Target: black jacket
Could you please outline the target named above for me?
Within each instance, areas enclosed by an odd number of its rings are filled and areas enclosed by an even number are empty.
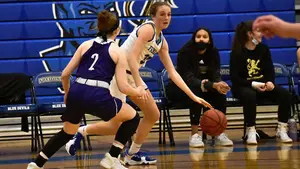
[[[245,48],[241,52],[237,53],[232,51],[230,55],[230,74],[233,87],[234,86],[247,86],[251,87],[251,85],[252,81],[265,82],[263,83],[270,81],[274,83],[275,76],[273,63],[272,60],[269,48],[266,45],[262,44],[258,44],[254,50],[249,50]]]
[[[208,78],[209,82],[205,84],[205,88],[208,90],[212,90],[213,81],[214,82],[216,82],[221,81],[220,70],[220,58],[218,50],[214,47],[210,48],[208,48],[204,54],[200,54],[197,52],[199,51],[192,48],[187,48],[184,46],[179,52],[177,58],[177,69],[178,73],[182,76],[184,81],[186,82],[188,86],[193,87],[199,87],[199,89],[201,85],[201,81]]]

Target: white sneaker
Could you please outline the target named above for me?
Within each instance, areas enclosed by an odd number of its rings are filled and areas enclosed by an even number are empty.
[[[27,169],[43,169],[43,166],[42,168],[37,166],[36,163],[32,162],[28,164]]]
[[[123,166],[118,158],[113,157],[108,153],[106,153],[104,158],[100,161],[100,165],[105,168],[108,169],[129,169]]]
[[[257,143],[257,141],[256,136],[258,135],[256,131],[255,126],[251,126],[253,127],[249,127],[248,126],[246,135],[247,137],[247,142],[246,140],[247,144],[253,145],[256,145]]]
[[[204,142],[203,144],[202,137],[197,133],[195,134],[190,137],[189,144],[190,147],[204,147]]]
[[[157,160],[154,158],[149,157],[146,153],[140,151],[131,155],[129,155],[128,151],[130,150],[128,149],[124,152],[126,153],[124,159],[125,164],[128,165],[153,165],[157,163]]]
[[[286,143],[292,143],[292,139],[288,136],[287,131],[287,124],[285,123],[278,122],[277,130],[276,135],[279,140],[281,141],[279,142]]]
[[[216,140],[215,144],[219,146],[233,146],[233,144],[232,140],[229,139],[226,134],[223,133],[221,134],[218,136],[217,135],[215,142]]]

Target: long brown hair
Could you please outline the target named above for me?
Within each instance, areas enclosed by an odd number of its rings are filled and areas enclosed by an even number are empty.
[[[97,18],[98,22],[97,27],[99,32],[98,32],[97,36],[101,36],[104,41],[107,41],[107,35],[112,33],[112,32],[118,28],[119,24],[119,18],[114,14],[106,10],[104,10],[99,13]]]
[[[234,37],[232,45],[232,52],[238,53],[242,52],[242,50],[245,46],[245,44],[249,41],[248,32],[252,32],[253,21],[248,21],[246,22],[242,22],[239,24],[238,24],[236,28]]]

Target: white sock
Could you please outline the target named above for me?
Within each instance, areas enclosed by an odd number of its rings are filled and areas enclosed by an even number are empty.
[[[121,143],[115,140],[112,144],[112,145],[121,149],[121,151],[124,147],[125,146]]]
[[[128,152],[130,156],[131,155],[134,154],[138,152],[139,152],[140,148],[141,148],[142,144],[137,144],[133,142],[132,143],[132,144]]]
[[[42,151],[38,154],[41,156],[46,160],[50,160],[49,159]]]
[[[87,126],[83,126],[79,127],[78,132],[82,134],[83,136],[87,136],[88,134],[86,131],[86,129],[88,125]]]

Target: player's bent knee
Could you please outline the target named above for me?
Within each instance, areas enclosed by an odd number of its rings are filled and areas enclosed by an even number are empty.
[[[144,114],[144,116],[145,120],[150,121],[154,123],[159,120],[160,116],[160,115],[159,111],[153,111],[151,114],[147,113],[149,114]]]
[[[139,114],[137,113],[135,113],[135,116],[131,119],[127,121],[123,122],[123,123],[120,127],[120,128],[125,127],[124,130],[125,128],[128,132],[131,131],[132,133],[133,134],[136,130],[139,124],[140,120]]]
[[[119,113],[125,113],[126,115],[126,120],[129,120],[134,118],[136,114],[137,113],[135,109],[134,109],[129,105],[127,103],[123,103],[122,109],[121,109]]]

